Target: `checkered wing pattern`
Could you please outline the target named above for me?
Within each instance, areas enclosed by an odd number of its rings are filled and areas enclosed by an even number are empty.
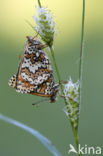
[[[51,101],[53,102],[58,91],[58,86],[54,81],[53,72],[51,68],[50,62],[48,58],[43,49],[44,47],[44,45],[40,42],[39,41],[29,37],[28,40],[25,50],[24,55],[20,63],[18,70],[17,75],[12,77],[9,83],[13,88],[16,88],[16,91],[19,92],[24,93],[28,93],[40,96],[51,97]]]

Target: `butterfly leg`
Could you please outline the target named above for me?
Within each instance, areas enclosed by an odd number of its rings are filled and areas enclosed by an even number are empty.
[[[62,84],[67,84],[68,82],[69,81],[60,80],[59,82],[59,86],[62,82]]]
[[[61,95],[59,96],[63,98],[66,99],[66,96],[64,95]],[[68,97],[69,100],[73,100],[74,102],[74,99],[69,96]]]
[[[42,50],[43,49],[49,46],[45,44],[40,44],[39,46],[38,44],[38,49]]]
[[[43,99],[45,100],[41,100],[34,103],[31,105],[39,107],[40,105],[38,104],[45,102],[45,101],[49,101],[49,99]]]
[[[37,103],[36,103],[31,104],[37,108],[39,108],[41,106]]]

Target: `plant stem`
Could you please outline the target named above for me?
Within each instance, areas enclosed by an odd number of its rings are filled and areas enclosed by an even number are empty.
[[[38,0],[39,7],[41,8],[42,7],[41,4],[40,0]]]
[[[79,78],[81,82],[82,68],[82,64],[83,50],[84,35],[84,23],[85,9],[85,0],[83,0],[83,7],[82,22],[82,32],[81,41],[81,45],[80,60],[79,74]],[[57,75],[59,82],[60,88],[63,95],[64,95],[64,89],[63,85],[61,81],[61,77],[59,71],[56,61],[53,48],[52,46],[49,46],[53,60]],[[77,149],[78,150],[79,142],[78,129],[78,125],[77,128],[74,127],[72,121],[70,120],[71,125],[75,140]],[[42,7],[40,1],[41,0],[38,0],[39,7]],[[66,100],[66,98],[64,98],[64,100],[67,107],[68,104]],[[81,156],[81,154],[78,154],[78,156]]]
[[[75,139],[77,150],[78,151],[79,142],[78,129],[79,128],[75,129],[74,127],[71,122],[72,129]],[[82,156],[80,152],[78,155],[78,156]]]
[[[61,78],[59,73],[58,66],[57,66],[55,57],[53,48],[51,46],[50,49],[52,56],[55,67],[58,79],[60,83],[60,86],[62,94],[64,95],[63,83],[62,85],[61,81]],[[76,144],[77,149],[78,151],[79,140],[78,131],[78,127],[75,129],[71,121],[70,119],[70,121],[71,125],[74,136]],[[65,98],[64,97],[65,104],[68,105],[68,104]],[[81,154],[78,154],[78,156],[81,156]]]
[[[83,64],[83,60],[84,46],[84,30],[85,16],[85,0],[83,0],[83,4],[82,17],[82,24],[81,37],[81,43],[80,56],[79,70],[79,74],[80,88],[80,97],[79,95],[80,107],[81,105],[81,96],[82,82],[82,76]]]
[[[52,56],[54,64],[56,71],[59,82],[62,93],[63,95],[64,93],[63,85],[62,84],[60,75],[58,67],[56,61],[53,48],[51,46],[50,49]]]

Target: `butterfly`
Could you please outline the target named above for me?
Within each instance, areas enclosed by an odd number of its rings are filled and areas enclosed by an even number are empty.
[[[27,40],[23,56],[20,62],[18,69],[17,74],[12,77],[11,78],[9,81],[9,85],[13,88],[15,88],[17,92],[24,93],[28,93],[34,95],[45,97],[49,97],[50,98],[50,102],[55,102],[59,89],[59,85],[55,83],[53,75],[53,73],[50,62],[45,52],[44,53],[44,48],[48,46],[44,44],[43,44],[37,39],[33,37],[29,36],[27,36]]]

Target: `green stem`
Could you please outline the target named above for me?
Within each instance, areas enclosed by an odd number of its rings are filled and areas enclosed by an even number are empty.
[[[55,67],[57,75],[59,82],[62,93],[63,95],[64,93],[64,91],[63,86],[61,81],[61,77],[60,76],[58,67],[56,61],[53,48],[51,46],[50,49],[52,56]]]
[[[83,4],[82,17],[82,24],[81,37],[81,44],[80,57],[79,70],[79,74],[80,88],[80,95],[79,99],[80,101],[80,106],[81,104],[81,96],[82,82],[82,76],[83,64],[83,60],[84,46],[84,31],[85,17],[85,0],[83,0]]]
[[[50,49],[52,56],[55,67],[57,75],[59,81],[62,94],[64,95],[63,83],[62,85],[61,81],[61,78],[59,72],[58,66],[57,66],[55,57],[53,48],[51,46]],[[78,127],[75,129],[71,121],[70,119],[70,121],[71,125],[74,136],[76,144],[77,149],[78,151],[79,140],[78,131]],[[64,97],[65,104],[68,105],[68,104],[65,98]],[[78,154],[78,156],[81,156],[81,154]]]
[[[61,77],[59,71],[56,61],[53,48],[52,46],[49,47],[50,49],[53,60],[57,75],[59,82],[60,88],[63,95],[64,95],[64,89],[63,85],[61,81]],[[78,127],[76,128],[74,127],[72,122],[71,121],[70,119],[72,129],[74,136],[76,144],[77,150],[78,150],[79,141],[78,132]],[[82,54],[80,54],[82,58],[83,45],[82,44],[81,53]],[[40,0],[38,0],[39,7],[41,7],[41,5]],[[81,67],[82,60],[80,57],[80,69]],[[68,105],[68,104],[65,98],[64,97],[65,104]],[[81,154],[78,154],[78,156],[81,156]],[[84,9],[86,7],[83,7],[83,11]],[[79,73],[81,76],[81,71]],[[84,29],[82,32],[84,33]],[[85,2],[85,1],[86,0],[82,1]],[[84,18],[84,15],[83,16]]]
[[[41,4],[40,0],[38,0],[39,7],[41,8],[42,7]]]
[[[72,129],[75,139],[77,150],[78,152],[79,147],[78,149],[79,145],[79,142],[78,129],[75,129],[73,125],[72,126],[72,121],[71,123]],[[79,155],[78,153],[78,156],[82,156],[81,152]]]
[[[79,142],[78,131],[79,130],[75,129],[71,121],[71,125],[73,133],[75,138],[76,144],[77,150],[78,148]]]
[[[77,150],[78,148],[79,142],[78,131],[79,130],[75,129],[73,125],[72,126],[72,122],[71,124],[73,133],[75,138]]]

